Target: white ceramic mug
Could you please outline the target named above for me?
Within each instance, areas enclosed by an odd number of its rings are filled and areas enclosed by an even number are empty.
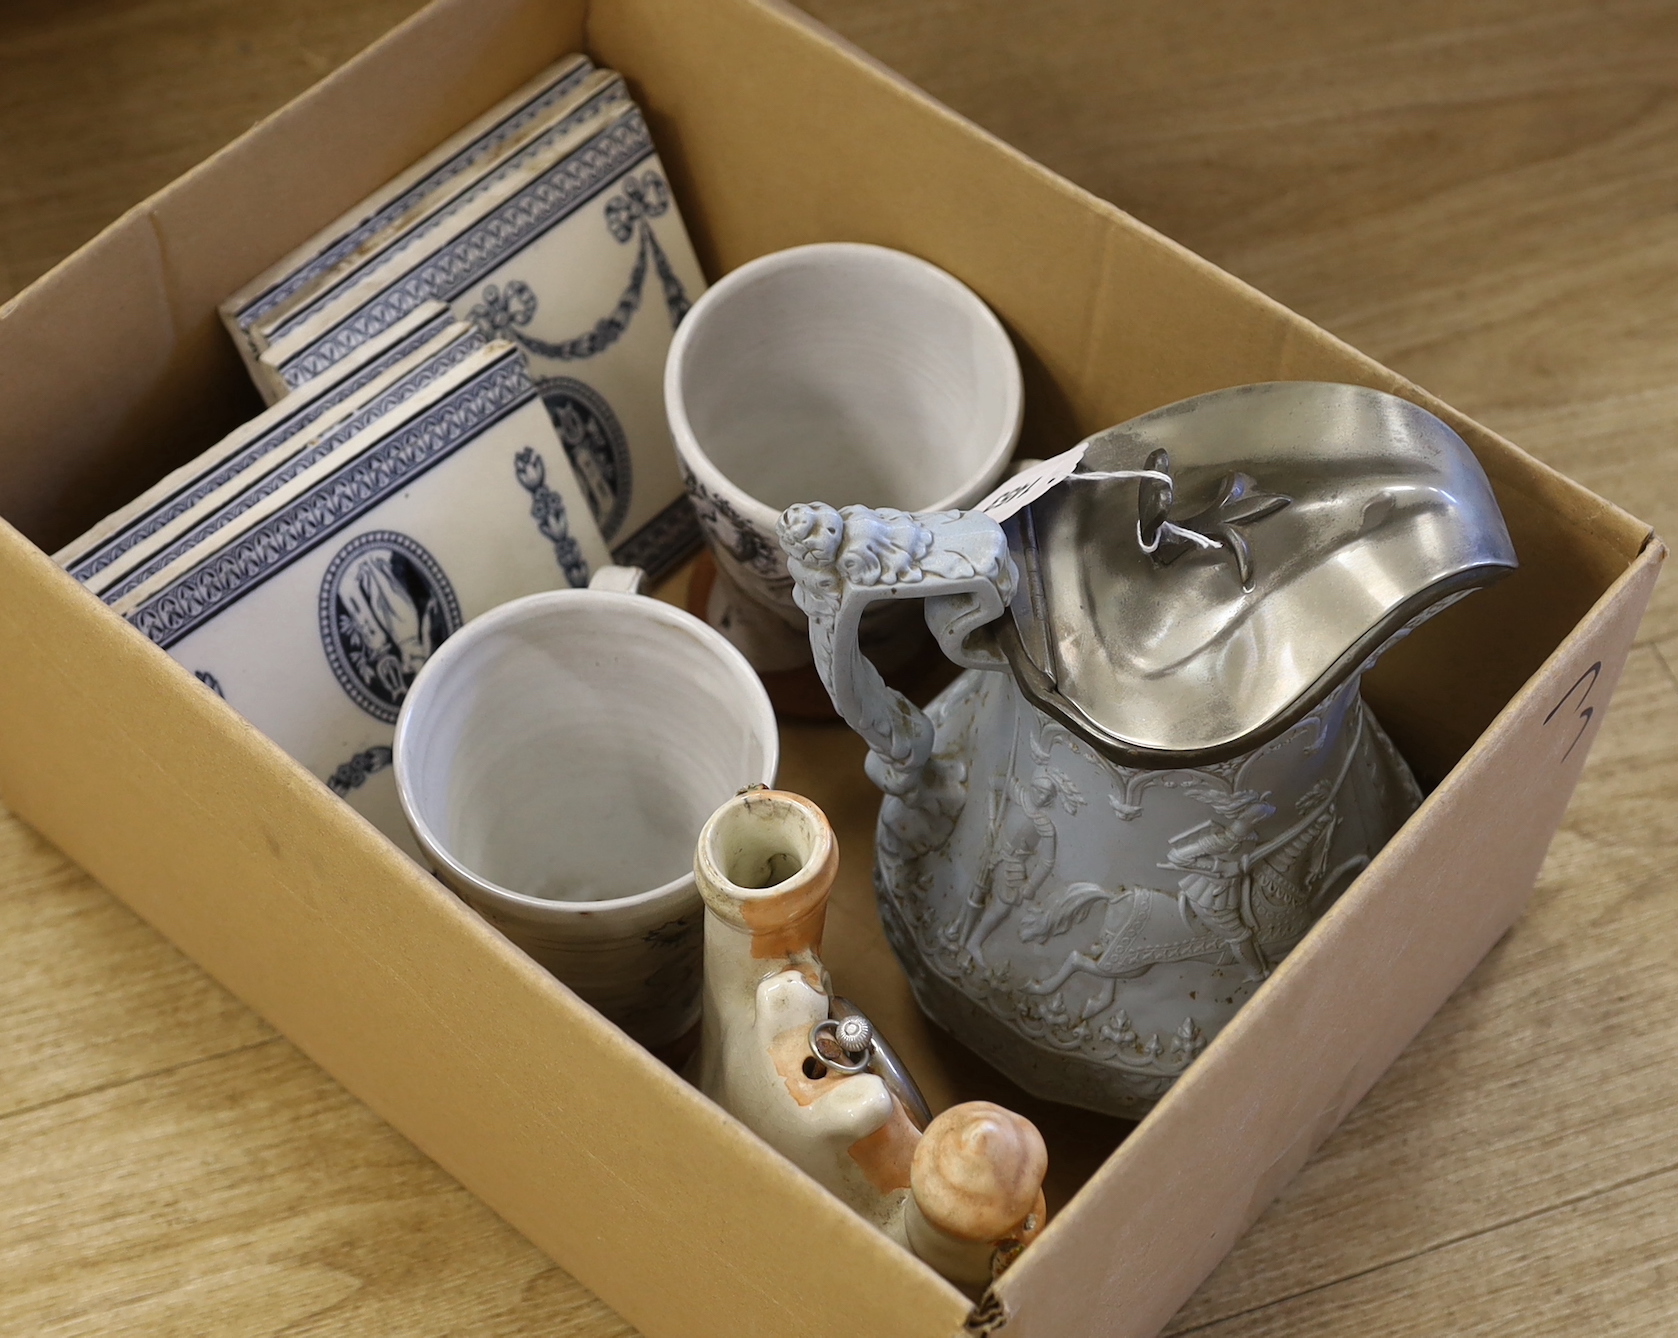
[[[775,527],[782,509],[811,497],[908,510],[937,511],[971,506],[999,480],[1017,443],[1022,409],[1021,372],[1012,344],[998,319],[971,290],[943,270],[903,252],[857,243],[822,243],[759,257],[729,274],[702,296],[678,327],[665,368],[666,407],[685,479],[719,570],[706,614],[762,673],[795,669],[811,663],[805,619],[797,609]]]
[[[433,654],[410,689],[396,726],[393,769],[404,813],[438,877],[524,951],[649,1049],[672,1049],[693,1031],[698,1021],[704,912],[693,874],[694,841],[716,807],[744,786],[775,781],[779,745],[772,708],[761,684],[739,651],[699,619],[649,597],[596,589],[546,592],[509,602],[466,624]]]

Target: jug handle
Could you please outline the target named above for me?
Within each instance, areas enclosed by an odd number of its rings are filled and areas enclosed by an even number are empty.
[[[1007,662],[980,630],[1002,614],[1013,595],[1018,576],[1000,525],[983,512],[908,512],[814,503],[793,505],[779,519],[778,536],[794,581],[794,599],[807,617],[815,666],[839,713],[890,770],[905,778],[920,773],[933,753],[934,726],[922,711],[889,686],[861,650],[858,636],[862,614],[870,603],[886,599],[925,598],[927,623],[947,657],[964,667],[1004,671]]]

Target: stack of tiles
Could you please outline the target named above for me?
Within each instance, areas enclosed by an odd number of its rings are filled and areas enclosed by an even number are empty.
[[[586,582],[613,560],[661,573],[682,560],[698,540],[663,419],[662,368],[672,330],[704,285],[641,116],[618,76],[575,56],[554,66],[228,300],[222,315],[270,408],[56,554],[59,562],[412,854],[389,768],[394,723],[409,686],[432,651],[466,620],[526,593]],[[659,296],[640,309],[651,271]]]
[[[617,561],[663,575],[691,553],[699,541],[664,414],[661,373],[674,328],[705,285],[645,122],[619,76],[576,56],[558,63],[223,303],[222,314],[260,390],[271,403],[296,393],[433,299],[489,337],[517,344]]]

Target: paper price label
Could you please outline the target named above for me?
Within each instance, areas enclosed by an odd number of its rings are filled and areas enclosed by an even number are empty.
[[[975,507],[1001,523],[1052,489],[1074,472],[1083,458],[1088,443],[1081,443],[1070,450],[1024,469],[1007,480]]]

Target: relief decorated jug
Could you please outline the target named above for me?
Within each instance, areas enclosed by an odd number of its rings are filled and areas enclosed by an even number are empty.
[[[1407,765],[1361,698],[1360,679],[1386,648],[1448,604],[1514,570],[1517,559],[1487,479],[1462,439],[1438,418],[1398,397],[1346,384],[1270,383],[1204,394],[1103,431],[970,512],[913,513],[811,503],[788,508],[778,526],[820,674],[840,714],[871,746],[865,769],[884,794],[876,836],[876,882],[884,927],[922,1008],[945,1029],[1035,1095],[1134,1119],[1153,1105],[1392,836],[1423,797]],[[870,603],[918,597],[943,652],[966,670],[923,711],[889,688],[858,648],[857,625]]]

